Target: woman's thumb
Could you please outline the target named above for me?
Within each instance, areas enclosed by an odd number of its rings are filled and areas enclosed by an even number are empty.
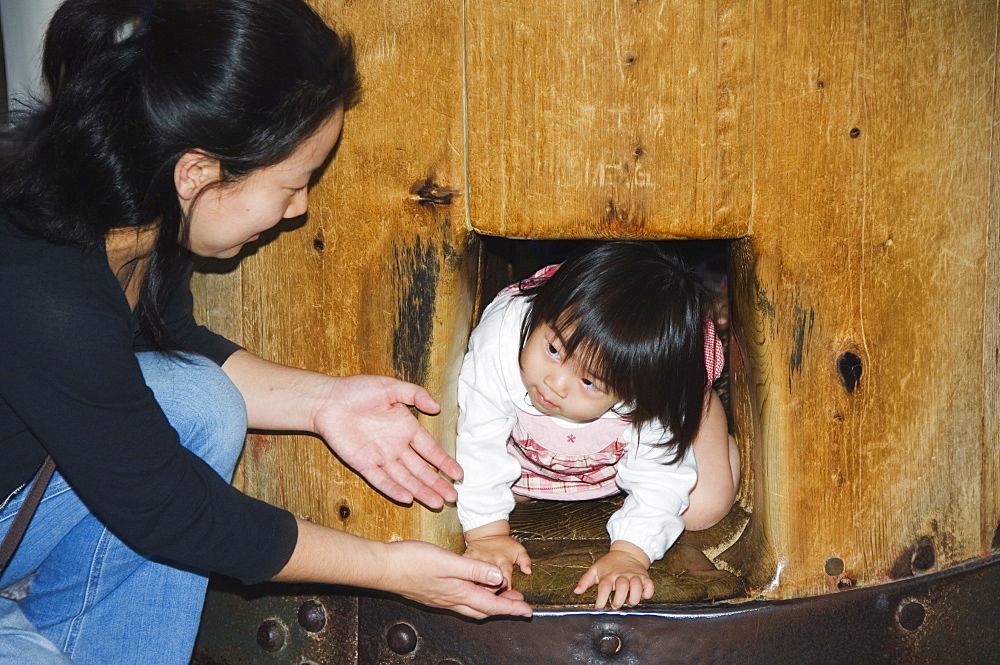
[[[475,583],[493,586],[502,584],[504,580],[501,570],[495,565],[480,561],[469,559],[464,559],[473,566],[470,572],[469,579]]]

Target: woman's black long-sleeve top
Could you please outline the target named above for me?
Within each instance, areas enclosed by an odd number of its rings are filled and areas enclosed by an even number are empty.
[[[144,381],[134,353],[147,347],[137,330],[136,320],[102,250],[86,253],[73,246],[57,245],[21,234],[10,220],[16,212],[0,210],[0,452],[0,500],[31,479],[48,453],[78,496],[116,535],[139,552],[198,570],[222,573],[251,584],[274,576],[287,562],[296,543],[297,529],[293,515],[238,492],[182,445]],[[240,347],[194,323],[190,290],[185,281],[176,288],[166,309],[166,324],[183,348],[204,355],[220,365]]]

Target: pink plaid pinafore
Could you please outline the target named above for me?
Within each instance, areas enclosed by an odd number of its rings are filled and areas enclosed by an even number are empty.
[[[619,491],[615,482],[616,464],[624,453],[626,444],[621,437],[630,423],[620,418],[601,418],[576,428],[561,427],[550,415],[534,414],[518,409],[516,423],[508,440],[507,449],[520,462],[522,474],[512,487],[513,493],[536,498],[558,498],[564,500],[583,500],[611,495]]]
[[[542,414],[533,414],[518,408],[516,423],[507,441],[507,451],[520,462],[522,474],[512,487],[513,493],[529,497],[568,500],[583,500],[603,497],[617,493],[619,489],[615,481],[616,465],[623,455],[627,445],[622,436],[631,423],[622,418],[600,418],[579,427],[571,428],[560,426],[553,417]],[[720,376],[724,366],[723,348],[711,320],[704,319],[705,359],[709,387]],[[511,297],[522,288],[533,286],[551,276],[560,266],[552,265],[539,270],[530,277],[503,290],[497,297]]]

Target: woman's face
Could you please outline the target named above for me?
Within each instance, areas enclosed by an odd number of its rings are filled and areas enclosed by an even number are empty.
[[[175,176],[180,202],[189,223],[187,247],[200,257],[229,258],[238,254],[244,244],[257,240],[262,232],[272,228],[283,219],[304,215],[307,209],[309,184],[314,175],[323,165],[339,137],[343,122],[343,110],[337,110],[316,133],[307,139],[287,158],[278,164],[257,170],[238,182],[212,187],[221,175],[217,161],[197,152],[189,152],[179,161]]]

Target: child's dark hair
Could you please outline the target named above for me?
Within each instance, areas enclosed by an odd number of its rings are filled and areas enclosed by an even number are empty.
[[[699,430],[708,380],[705,362],[705,345],[702,309],[707,297],[704,287],[676,255],[654,242],[627,241],[601,243],[587,248],[568,259],[551,277],[537,285],[522,284],[521,294],[531,299],[531,310],[521,327],[521,347],[538,325],[547,324],[561,336],[566,357],[574,357],[627,406],[627,416],[636,427],[658,420],[673,436],[667,444],[675,450],[671,462],[682,458]]]
[[[66,0],[55,12],[45,38],[43,72],[50,100],[33,104],[4,132],[0,162],[0,205],[26,212],[13,218],[23,231],[56,243],[75,245],[90,251],[101,247],[110,229],[160,223],[159,234],[140,300],[139,317],[143,329],[160,349],[172,343],[162,320],[165,291],[183,265],[186,226],[173,182],[174,168],[181,155],[196,149],[219,161],[225,184],[286,159],[338,109],[351,107],[360,91],[351,43],[335,34],[302,0]]]

